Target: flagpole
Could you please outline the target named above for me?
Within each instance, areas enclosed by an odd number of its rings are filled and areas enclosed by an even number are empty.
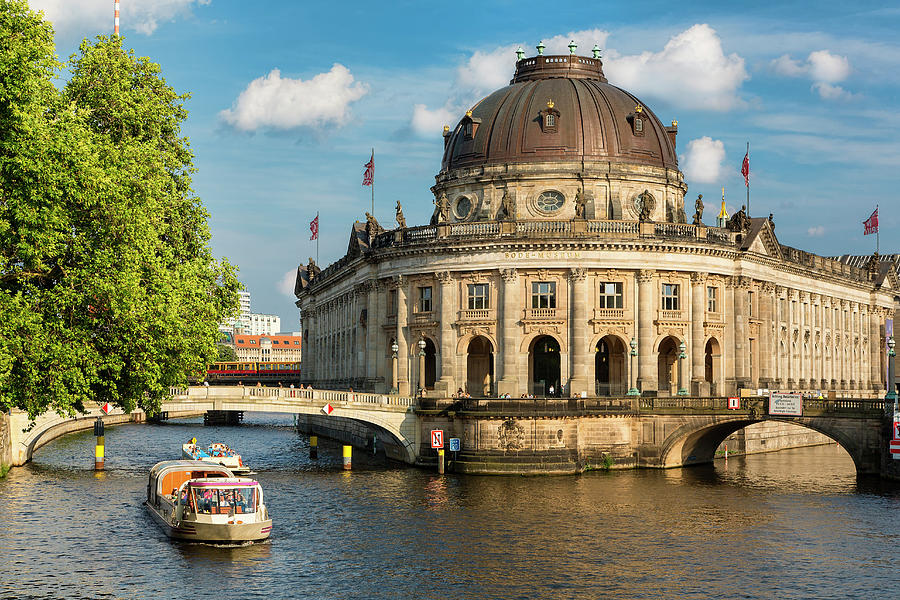
[[[319,213],[317,210],[316,223],[317,223],[316,240],[317,244],[316,245],[316,263],[318,266],[319,262],[319,236],[318,228],[319,220],[318,222],[319,217]]]
[[[374,208],[374,167],[373,168],[372,175],[371,194],[372,192],[371,205],[371,213],[374,217],[375,213]],[[372,164],[374,165],[374,146],[372,149]]]
[[[749,140],[747,143],[747,148],[746,152],[748,163],[748,176],[746,181],[747,185],[746,184],[747,192],[747,213],[748,217],[751,216],[750,199],[749,171]]]
[[[880,248],[879,231],[880,227],[876,227],[876,254],[880,254]],[[878,208],[879,208],[878,204],[876,204],[876,214],[878,214]]]

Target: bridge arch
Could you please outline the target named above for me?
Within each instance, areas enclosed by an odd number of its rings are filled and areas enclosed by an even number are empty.
[[[836,423],[834,418],[820,417],[802,418],[757,418],[745,414],[732,417],[715,416],[693,417],[669,434],[660,446],[659,467],[671,468],[713,463],[716,450],[728,436],[750,425],[766,421],[776,421],[802,426],[822,434],[836,442],[849,454],[853,461],[858,475],[878,473],[877,464],[879,457],[879,450],[876,442],[874,449],[865,447],[860,442],[859,432],[840,423]],[[874,469],[871,461],[875,459]]]

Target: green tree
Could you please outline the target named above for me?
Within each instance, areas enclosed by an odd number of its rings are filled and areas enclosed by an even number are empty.
[[[192,153],[179,128],[187,115],[183,105],[188,96],[178,94],[161,78],[159,66],[122,48],[120,37],[85,40],[70,61],[70,79],[61,91],[51,83],[61,69],[54,53],[51,28],[21,0],[0,0],[0,406],[24,408],[32,417],[48,409],[71,415],[93,402],[108,401],[129,410],[137,405],[154,414],[170,386],[182,384],[190,374],[202,372],[217,352],[217,323],[236,312],[239,284],[228,260],[216,261],[209,250],[208,214],[191,189]]]
[[[218,344],[218,353],[217,362],[232,362],[239,361],[235,350],[233,347],[223,344]]]

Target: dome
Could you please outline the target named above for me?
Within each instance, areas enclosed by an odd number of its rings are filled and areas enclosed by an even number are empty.
[[[515,76],[509,85],[487,96],[469,111],[452,132],[446,132],[442,171],[498,164],[580,160],[612,162],[678,169],[674,142],[676,126],[668,128],[634,95],[607,82],[599,59],[573,56],[537,56],[517,61]]]

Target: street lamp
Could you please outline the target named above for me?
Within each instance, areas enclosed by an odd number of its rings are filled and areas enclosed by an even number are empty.
[[[419,385],[420,393],[424,398],[425,382],[425,354],[426,342],[424,336],[418,341],[418,346],[420,350],[419,355]]]
[[[889,336],[887,341],[888,347],[888,362],[887,385],[888,390],[885,399],[889,401],[893,404],[897,399],[895,377],[895,341],[893,336]],[[897,407],[893,407],[895,412]]]
[[[633,336],[630,342],[631,351],[630,352],[630,362],[629,373],[631,381],[631,386],[627,393],[627,396],[639,396],[640,392],[636,387],[636,382],[634,376],[633,364],[634,358],[637,354],[637,344],[635,339]]]
[[[682,396],[687,396],[687,391],[684,385],[683,360],[687,357],[685,352],[686,346],[684,342],[682,341],[679,346],[680,353],[678,357],[679,359],[679,387],[677,395]]]
[[[392,381],[391,394],[398,394],[398,356],[399,346],[395,340],[392,344],[391,348],[392,352]]]

